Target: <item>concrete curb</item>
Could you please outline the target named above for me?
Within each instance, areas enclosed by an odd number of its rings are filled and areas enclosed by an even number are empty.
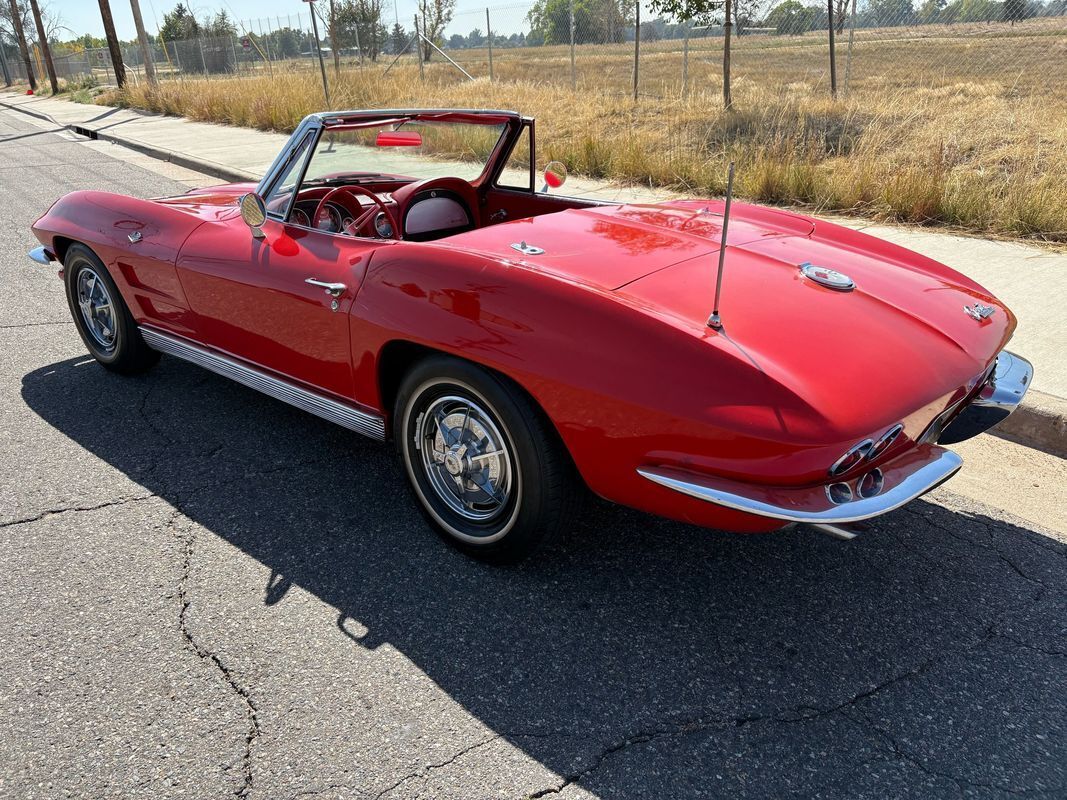
[[[104,141],[123,146],[154,158],[230,182],[258,182],[263,177],[179,152],[153,146],[128,137],[121,136],[86,125],[60,123],[50,116],[19,106],[0,101],[0,106],[40,119],[90,139]]]
[[[1002,438],[1067,459],[1067,400],[1051,395],[1031,390],[1027,394],[1022,404],[1006,419],[989,432]]]
[[[221,179],[228,182],[249,182],[258,183],[262,177],[226,166],[178,152],[156,147],[133,139],[99,131],[88,127],[70,124],[63,127],[87,138],[106,141],[123,146],[154,158]]]

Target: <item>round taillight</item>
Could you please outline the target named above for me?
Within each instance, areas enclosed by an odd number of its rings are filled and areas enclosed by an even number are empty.
[[[880,437],[867,454],[867,459],[872,460],[878,457],[888,449],[899,436],[903,430],[903,425],[899,423],[893,426]]]
[[[864,461],[874,444],[871,439],[866,439],[851,448],[830,468],[829,473],[832,477],[846,473]]]

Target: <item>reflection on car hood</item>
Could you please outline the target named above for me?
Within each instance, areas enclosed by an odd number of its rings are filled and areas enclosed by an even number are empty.
[[[482,252],[566,279],[608,291],[673,264],[717,251],[721,242],[722,201],[687,201],[668,204],[605,206],[547,214],[488,227],[444,239],[442,245]],[[809,235],[815,228],[811,222],[795,215],[755,206],[734,204],[729,231],[729,244],[736,245],[786,235]],[[511,246],[522,242],[545,251],[537,256],[526,255]]]

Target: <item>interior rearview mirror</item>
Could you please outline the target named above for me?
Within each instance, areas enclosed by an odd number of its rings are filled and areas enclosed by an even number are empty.
[[[255,193],[248,193],[241,197],[240,202],[241,215],[245,223],[252,229],[253,235],[258,238],[264,236],[260,229],[266,220],[266,207],[263,198]]]
[[[376,146],[382,147],[413,146],[420,146],[424,143],[420,132],[412,130],[401,130],[389,131],[383,130],[378,133],[376,137]]]
[[[567,168],[561,161],[551,161],[546,165],[544,173],[544,185],[541,190],[542,193],[547,193],[550,188],[560,188],[565,183],[567,176]]]

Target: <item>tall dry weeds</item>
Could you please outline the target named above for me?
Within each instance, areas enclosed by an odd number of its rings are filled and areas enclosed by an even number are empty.
[[[422,84],[414,67],[403,64],[384,77],[372,70],[344,72],[332,85],[334,108],[415,107],[489,107],[513,109],[538,117],[539,162],[560,159],[575,173],[713,195],[723,192],[724,163],[731,158],[738,162],[737,194],[752,200],[922,224],[943,224],[991,234],[1067,242],[1067,100],[1017,96],[996,83],[857,92],[847,100],[834,101],[800,85],[781,91],[747,83],[737,93],[738,107],[729,114],[718,109],[719,87],[711,84],[685,98],[644,99],[637,104],[617,94],[585,88],[578,91],[523,80],[458,82],[448,73],[436,71]],[[169,81],[152,90],[143,84],[104,100],[199,120],[290,132],[307,113],[322,110],[321,89],[314,72],[276,72],[275,77]]]

